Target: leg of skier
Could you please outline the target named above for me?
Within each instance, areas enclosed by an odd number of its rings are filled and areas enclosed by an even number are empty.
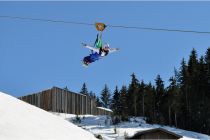
[[[97,36],[94,46],[99,49],[102,48],[102,41],[101,36],[102,38],[102,32],[99,32],[97,35]]]

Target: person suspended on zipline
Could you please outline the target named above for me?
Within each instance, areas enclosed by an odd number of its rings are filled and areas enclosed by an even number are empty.
[[[91,63],[96,61],[97,60],[98,60],[103,57],[108,55],[108,54],[116,51],[120,49],[116,48],[110,48],[108,43],[105,43],[103,46],[102,39],[102,32],[105,28],[106,27],[105,24],[101,23],[97,23],[99,24],[96,24],[96,29],[100,32],[97,35],[94,45],[95,46],[88,45],[84,43],[82,43],[83,46],[91,50],[91,54],[90,55],[83,58],[83,64],[87,66]]]

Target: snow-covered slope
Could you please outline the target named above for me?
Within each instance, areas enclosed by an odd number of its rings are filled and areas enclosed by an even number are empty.
[[[61,118],[36,107],[26,103],[11,96],[4,93],[0,92],[0,140],[84,140],[95,140],[96,138],[90,133]]]
[[[135,134],[137,132],[146,130],[150,129],[159,128],[163,128],[167,130],[182,136],[184,137],[179,140],[210,140],[210,136],[203,134],[176,128],[167,126],[161,126],[156,124],[156,125],[147,124],[143,118],[143,117],[130,118],[130,121],[128,122],[123,122],[115,126],[111,125],[108,124],[110,123],[106,123],[104,122],[109,122],[109,120],[107,116],[103,116],[85,115],[81,115],[81,124],[78,124],[89,131],[94,134],[99,134],[106,140],[112,140],[123,139],[126,132],[126,135],[131,136]],[[52,113],[63,118],[66,120],[72,121],[76,116],[72,114],[54,113]],[[116,126],[116,135],[114,131],[114,130]]]

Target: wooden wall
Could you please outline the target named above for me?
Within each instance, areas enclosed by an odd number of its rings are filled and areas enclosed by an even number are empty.
[[[19,97],[19,99],[20,99],[31,104],[43,109],[47,111],[58,112],[62,113],[75,114],[81,115],[85,114],[102,115],[111,115],[111,112],[105,110],[99,109],[101,108],[96,108],[95,100],[86,95],[74,93],[70,91],[56,87],[53,87],[53,88],[40,92],[30,95]]]

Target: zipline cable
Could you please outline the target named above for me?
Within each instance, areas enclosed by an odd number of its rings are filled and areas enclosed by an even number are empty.
[[[47,19],[33,18],[23,17],[9,16],[0,16],[0,18],[7,18],[14,19],[29,20],[39,21],[48,22],[53,22],[60,23],[73,24],[88,25],[93,26],[91,25],[95,25],[94,24],[79,22],[69,21],[57,20]]]
[[[210,34],[210,32],[203,31],[199,31],[187,30],[171,29],[161,28],[157,28],[143,27],[138,27],[132,26],[134,27],[128,26],[120,26],[110,25],[106,25],[110,27],[122,28],[126,28],[135,29],[146,30],[161,31],[176,32],[192,33],[205,34]]]
[[[131,29],[146,30],[159,31],[176,32],[188,33],[205,34],[210,34],[210,32],[208,31],[203,31],[187,30],[175,29],[159,28],[144,27],[136,26],[127,26],[117,25],[113,25],[107,24],[106,27],[117,28]],[[71,21],[55,20],[49,19],[33,18],[24,17],[10,16],[1,16],[0,14],[0,18],[8,18],[13,19],[30,20],[39,21],[48,22],[61,23],[70,24],[74,24],[83,25],[92,26],[96,24],[91,23],[79,22]]]

